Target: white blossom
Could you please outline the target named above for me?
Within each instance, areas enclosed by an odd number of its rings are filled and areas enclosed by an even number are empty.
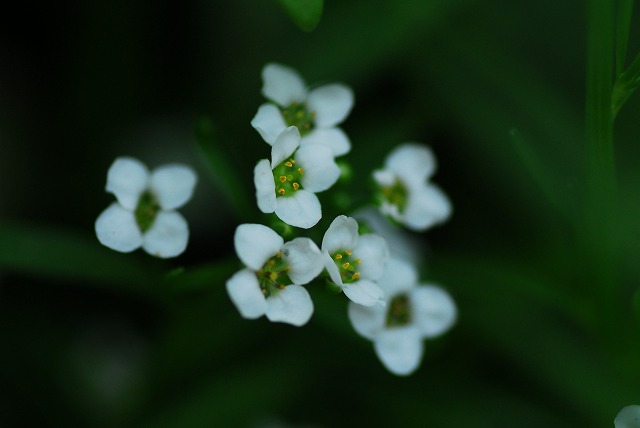
[[[340,169],[336,164],[329,148],[321,145],[308,145],[300,148],[300,134],[296,127],[291,126],[285,129],[277,138],[272,146],[271,161],[264,159],[258,162],[254,170],[254,181],[258,208],[265,213],[275,213],[280,219],[289,225],[307,229],[317,224],[322,215],[320,203],[315,193],[327,190],[336,182],[340,174]]]
[[[384,168],[373,172],[373,177],[379,188],[380,204],[381,213],[415,231],[423,231],[436,224],[443,222],[450,216],[452,209],[449,200],[439,187],[427,181],[434,173],[436,169],[436,161],[429,147],[411,143],[407,143],[396,148],[386,158]]]
[[[384,295],[383,291],[376,282],[383,273],[389,256],[387,244],[383,238],[374,234],[358,235],[358,224],[356,220],[350,217],[340,215],[334,219],[323,237],[322,246],[325,267],[334,283],[341,288],[345,295],[354,302],[364,306],[379,305],[384,306]]]
[[[352,324],[357,333],[373,341],[376,354],[386,368],[393,373],[399,375],[409,375],[419,367],[423,354],[423,339],[439,336],[449,329],[455,321],[457,312],[456,306],[448,293],[438,286],[430,284],[419,284],[417,272],[413,266],[403,260],[391,258],[383,275],[379,280],[380,286],[385,292],[386,307],[375,306],[367,307],[350,302],[348,312]]]
[[[289,67],[280,64],[270,63],[265,66],[262,71],[263,86],[262,93],[271,102],[261,105],[251,123],[268,144],[274,144],[279,134],[288,126],[294,126],[298,127],[302,136],[301,147],[309,145],[322,145],[330,148],[334,156],[344,155],[350,151],[351,144],[349,139],[342,129],[337,126],[345,119],[353,107],[354,101],[353,91],[347,86],[339,83],[327,84],[308,90],[304,81],[296,71]]]
[[[108,171],[107,178],[106,191],[114,194],[117,200],[101,213],[95,224],[95,230],[98,240],[104,245],[116,251],[127,253],[141,247],[149,254],[163,258],[176,257],[184,251],[188,242],[189,232],[186,220],[175,210],[185,204],[192,196],[197,179],[195,172],[188,166],[177,164],[162,165],[150,172],[145,165],[138,160],[130,157],[120,157],[115,160]]]
[[[226,288],[231,300],[244,318],[255,319],[265,315],[270,321],[286,323],[301,327],[309,320],[313,312],[313,304],[309,294],[303,286],[315,278],[323,269],[322,254],[314,242],[307,238],[296,238],[286,244],[281,236],[267,226],[256,224],[241,224],[235,231],[234,244],[237,255],[246,267],[233,275],[226,283]]]
[[[615,428],[640,428],[640,405],[631,405],[623,408],[617,415],[614,421]]]

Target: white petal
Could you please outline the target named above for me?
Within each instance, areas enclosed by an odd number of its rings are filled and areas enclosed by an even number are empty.
[[[386,305],[384,293],[382,289],[374,282],[366,279],[360,279],[352,283],[344,284],[343,291],[350,300],[358,304],[365,306],[370,306],[377,305],[384,308]]]
[[[230,298],[240,313],[242,317],[249,319],[255,319],[265,314],[267,308],[267,304],[264,296],[261,290],[255,273],[247,269],[243,269],[232,276],[226,283],[227,292]]]
[[[386,169],[379,170],[375,170],[372,174],[374,180],[377,184],[381,186],[388,187],[393,186],[397,178],[396,174],[390,170]]]
[[[109,169],[107,177],[106,191],[114,194],[121,205],[125,208],[133,211],[137,206],[140,195],[147,187],[149,179],[149,173],[147,167],[142,163],[136,159],[128,157],[121,157],[116,159]]]
[[[423,183],[435,172],[436,166],[436,160],[431,150],[426,146],[414,143],[409,143],[396,147],[387,157],[385,163],[386,168],[394,172],[405,181],[409,183]]]
[[[386,309],[379,305],[366,307],[349,301],[348,311],[348,315],[352,325],[358,334],[368,339],[373,339],[384,327],[386,315]]]
[[[344,285],[338,268],[334,261],[331,257],[327,252],[323,252],[323,259],[325,268],[329,274],[332,281],[338,286],[343,287]]]
[[[361,260],[358,269],[362,278],[373,279],[377,279],[384,273],[387,262],[389,258],[389,251],[386,241],[381,236],[373,234],[364,234],[359,237],[357,245],[353,250],[353,256]]]
[[[279,134],[274,143],[271,150],[272,161],[271,165],[272,169],[279,165],[282,162],[291,157],[293,153],[300,145],[300,135],[299,130],[294,126],[292,126],[287,128]]]
[[[334,219],[324,235],[321,248],[323,252],[334,253],[340,250],[353,250],[357,244],[358,240],[358,224],[356,220],[350,217],[340,215]]]
[[[383,275],[376,281],[385,293],[388,299],[400,293],[409,291],[417,286],[418,277],[418,273],[414,265],[404,260],[392,257],[388,261]]]
[[[183,252],[186,248],[189,236],[188,224],[180,213],[173,211],[160,211],[157,215],[152,226],[143,236],[143,249],[150,254],[162,258],[168,258],[177,256]]]
[[[410,297],[413,323],[419,328],[423,336],[428,338],[435,337],[443,333],[453,325],[457,316],[457,310],[454,302],[450,295],[440,287],[429,285],[423,285],[410,290]]]
[[[307,95],[305,82],[295,70],[289,67],[280,64],[270,63],[265,66],[262,71],[263,86],[262,93],[265,97],[285,107],[294,102],[303,102]]]
[[[411,189],[409,195],[406,206],[403,213],[401,213],[402,222],[409,228],[416,231],[423,231],[434,225],[445,221],[451,214],[452,209],[451,204],[445,194],[436,185],[428,185]]]
[[[320,203],[317,197],[314,193],[302,189],[294,192],[294,196],[282,197],[278,197],[275,213],[282,221],[292,226],[308,229],[316,225],[322,216]]]
[[[241,224],[236,229],[234,236],[234,246],[237,254],[241,261],[248,267],[255,271],[261,269],[268,259],[276,255],[281,249],[284,242],[283,238],[274,231],[268,227],[260,224]]]
[[[260,160],[254,169],[254,184],[256,188],[256,198],[259,209],[264,213],[271,213],[275,211],[277,202],[276,203],[275,183],[270,163],[268,159]]]
[[[320,128],[324,128],[331,127],[342,122],[347,116],[353,107],[354,101],[353,91],[345,85],[341,84],[328,84],[313,89],[309,94],[307,101],[307,105],[308,109],[316,113],[314,121],[315,125]]]
[[[252,127],[257,130],[266,143],[272,145],[280,133],[286,128],[286,124],[278,107],[272,104],[267,103],[260,106],[256,114],[251,122]]]
[[[617,415],[614,421],[615,428],[640,428],[640,406],[636,405],[631,405],[623,408]]]
[[[122,207],[117,203],[112,203],[108,208],[103,211],[97,219],[95,225],[95,230],[98,240],[104,245],[114,250],[125,253],[133,251],[142,245],[142,235],[136,222],[133,212]]]
[[[186,203],[192,196],[197,179],[197,177],[193,169],[187,166],[174,164],[175,165],[165,165],[155,169],[151,174],[150,187],[157,199],[160,206],[163,210],[170,210],[178,208]]]
[[[375,338],[374,348],[380,360],[388,370],[397,375],[409,375],[417,369],[421,361],[423,353],[423,344],[418,329],[411,327],[402,327],[384,330]]]
[[[329,128],[317,128],[313,129],[306,135],[302,137],[301,146],[318,144],[328,146],[331,150],[334,157],[345,155],[351,150],[351,144],[349,139],[342,129],[335,127]]]
[[[281,290],[274,292],[266,299],[267,303],[266,317],[273,322],[283,322],[297,326],[301,326],[307,323],[311,316],[314,309],[312,301],[309,294],[305,288],[299,285],[291,284]]]
[[[335,162],[333,155],[330,148],[322,145],[307,145],[299,149],[296,154],[296,159],[303,171],[301,182],[303,188],[315,193],[329,189],[339,178],[341,171],[339,167]]]
[[[282,247],[282,259],[286,261],[289,266],[288,276],[294,284],[303,285],[308,283],[320,274],[324,267],[324,261],[323,256],[316,244],[311,239],[300,237],[286,243]]]

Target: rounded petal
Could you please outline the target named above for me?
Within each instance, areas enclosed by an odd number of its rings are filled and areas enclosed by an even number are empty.
[[[365,279],[361,279],[351,283],[343,285],[343,291],[348,298],[355,303],[365,306],[379,305],[381,308],[386,306],[384,291],[375,282]]]
[[[274,178],[269,160],[265,159],[259,161],[254,170],[254,184],[256,188],[256,194],[257,204],[260,210],[264,213],[271,213],[275,211],[277,203],[276,198]]]
[[[401,179],[407,183],[423,183],[436,171],[436,160],[431,150],[426,146],[415,143],[406,143],[395,148],[387,157],[385,161],[386,168],[397,174]]]
[[[436,185],[428,185],[417,188],[411,189],[408,201],[400,220],[403,223],[410,229],[417,231],[423,231],[434,225],[445,221],[451,214],[452,208],[451,204],[445,194]]]
[[[173,165],[165,165],[155,169],[151,174],[150,183],[150,187],[157,199],[160,206],[163,210],[170,210],[178,208],[186,203],[192,196],[197,181],[197,177],[193,169],[187,166],[175,164]]]
[[[360,259],[359,270],[361,277],[369,279],[377,279],[381,277],[385,270],[386,265],[389,258],[389,250],[386,241],[381,236],[374,234],[362,234],[359,238],[357,245],[353,250],[353,256]]]
[[[180,255],[186,248],[189,236],[188,224],[181,214],[174,211],[160,211],[157,215],[152,226],[143,236],[143,249],[150,254],[162,258],[168,258]]]
[[[274,231],[268,227],[260,224],[241,224],[236,229],[234,236],[234,246],[237,254],[240,259],[246,266],[255,271],[261,269],[268,259],[274,256],[282,249],[284,241],[283,238]]]
[[[291,126],[282,131],[277,137],[272,147],[271,155],[272,159],[271,165],[272,169],[287,159],[292,156],[293,152],[300,146],[300,133],[296,126]]]
[[[137,225],[133,212],[124,208],[117,203],[112,203],[109,207],[102,212],[95,222],[95,232],[100,243],[114,250],[125,253],[133,251],[141,246],[143,241],[141,232]]]
[[[640,406],[636,405],[631,405],[623,408],[617,415],[614,421],[615,428],[640,428]]]
[[[280,110],[277,106],[268,103],[260,106],[255,116],[251,121],[251,125],[255,128],[267,144],[273,145],[279,134],[287,127]]]
[[[418,279],[418,273],[414,265],[404,260],[392,257],[391,257],[388,262],[382,276],[377,279],[377,283],[383,290],[388,299],[399,293],[406,292],[416,287]]]
[[[305,82],[295,70],[289,67],[275,63],[270,63],[265,66],[262,71],[263,86],[262,91],[263,96],[277,103],[282,106],[287,106],[293,102],[303,102],[306,98],[307,94]]]
[[[341,171],[339,167],[335,162],[333,155],[330,148],[322,145],[309,145],[299,148],[295,156],[303,170],[301,182],[303,188],[315,193],[329,189],[339,178]]]
[[[316,225],[322,216],[320,203],[317,197],[314,193],[302,189],[295,192],[293,196],[285,197],[278,197],[275,213],[282,221],[292,226],[308,229]]]
[[[366,307],[349,301],[348,311],[348,315],[352,325],[356,332],[365,338],[373,340],[374,338],[384,327],[386,315],[386,309],[379,305]]]
[[[242,316],[247,319],[255,319],[265,314],[267,308],[267,304],[264,296],[261,290],[255,273],[248,269],[243,269],[232,276],[226,283],[227,292],[230,298]]]
[[[453,300],[449,294],[443,289],[439,287],[431,285],[423,285],[410,290],[410,297],[413,323],[420,329],[423,336],[428,338],[435,337],[443,333],[453,325],[457,316],[457,309]]]
[[[307,323],[313,313],[314,307],[308,291],[303,286],[292,284],[279,291],[271,294],[266,300],[267,304],[266,315],[269,320],[273,322],[283,322],[297,326],[301,326]]]
[[[342,129],[335,127],[331,127],[329,128],[317,128],[313,129],[306,135],[302,137],[301,144],[302,148],[306,145],[323,145],[330,148],[334,157],[345,155],[351,150],[351,144],[349,139]]]
[[[323,258],[324,266],[328,273],[332,281],[338,286],[343,287],[344,285],[338,268],[331,256],[325,251],[323,254]]]
[[[415,327],[401,327],[384,330],[377,335],[375,339],[374,348],[376,353],[383,364],[389,371],[397,375],[409,375],[417,369],[421,361],[423,353],[423,345],[420,333]]]
[[[136,159],[128,157],[120,157],[115,160],[108,171],[107,178],[106,191],[114,194],[121,206],[132,211],[136,208],[141,193],[147,188],[149,180],[149,172],[146,166]]]
[[[342,215],[339,215],[334,219],[324,235],[322,243],[322,248],[323,252],[333,253],[340,250],[353,250],[356,246],[358,242],[358,222],[353,218]]]
[[[379,170],[375,170],[372,174],[373,179],[377,184],[381,186],[388,187],[393,186],[397,178],[395,173],[390,170],[386,169]]]
[[[331,127],[342,122],[349,115],[354,103],[354,97],[353,92],[348,86],[341,84],[328,84],[316,88],[310,91],[307,101],[307,105],[308,109],[316,113],[314,122],[317,127],[322,128]]]
[[[324,267],[324,261],[323,256],[316,244],[311,239],[300,237],[286,243],[282,247],[282,258],[286,261],[289,266],[288,276],[294,284],[303,285],[308,283],[320,274]]]

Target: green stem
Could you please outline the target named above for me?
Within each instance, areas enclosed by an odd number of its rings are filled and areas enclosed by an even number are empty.
[[[626,60],[627,51],[632,15],[633,12],[634,0],[620,0],[619,8],[618,9],[616,39],[616,77],[619,77],[623,72]]]

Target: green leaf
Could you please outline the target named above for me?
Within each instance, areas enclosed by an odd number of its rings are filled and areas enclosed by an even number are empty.
[[[318,24],[321,18],[323,7],[323,0],[278,0],[282,8],[287,12],[290,17],[299,28],[304,31],[312,31]]]

